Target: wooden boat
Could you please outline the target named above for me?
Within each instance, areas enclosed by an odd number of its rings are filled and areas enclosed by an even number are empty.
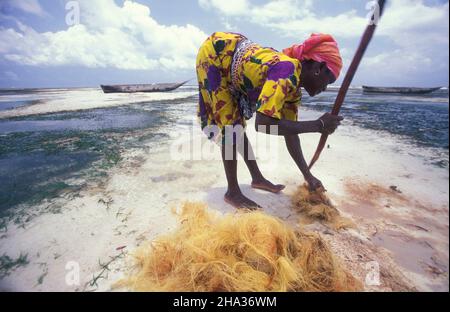
[[[404,87],[381,87],[363,86],[363,91],[367,93],[371,93],[404,94],[426,94],[431,93],[440,89],[442,88],[440,87],[430,88],[426,88]]]
[[[126,93],[149,92],[168,92],[177,89],[187,83],[187,81],[180,83],[166,83],[144,84],[118,85],[100,85],[104,93]]]

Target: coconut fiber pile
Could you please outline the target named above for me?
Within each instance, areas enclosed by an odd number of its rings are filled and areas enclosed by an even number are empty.
[[[349,219],[341,216],[338,210],[333,205],[323,190],[314,191],[310,191],[307,185],[304,185],[299,187],[297,191],[292,198],[294,208],[304,217],[304,221],[311,223],[317,221],[322,222],[331,227],[337,230],[355,227],[354,223]]]
[[[344,270],[325,243],[318,235],[295,231],[278,219],[259,212],[240,213],[221,216],[208,212],[204,204],[186,203],[180,214],[180,226],[174,233],[159,238],[146,246],[140,247],[135,254],[137,261],[137,268],[132,276],[123,281],[121,285],[137,291],[229,291],[233,292],[242,291],[354,291],[362,289],[360,283]]]

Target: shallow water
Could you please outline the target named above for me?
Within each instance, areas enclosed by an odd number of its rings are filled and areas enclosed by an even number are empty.
[[[349,119],[355,124],[364,128],[387,131],[392,134],[403,136],[407,140],[420,146],[441,148],[448,150],[449,146],[449,105],[448,90],[443,90],[427,95],[410,96],[396,95],[372,94],[364,94],[360,89],[353,89],[349,93],[341,110],[341,115]],[[323,111],[329,111],[333,104],[336,96],[336,92],[326,92],[314,98],[305,96],[303,100],[304,107],[309,109]]]

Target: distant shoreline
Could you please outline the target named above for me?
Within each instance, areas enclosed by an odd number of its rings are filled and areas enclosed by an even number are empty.
[[[100,89],[100,85],[96,86],[91,86],[69,87],[35,87],[17,88],[13,87],[9,88],[0,88],[0,92],[21,91],[25,91],[29,92],[36,91],[63,90],[68,90],[91,89]],[[394,87],[400,87],[421,88],[430,88],[433,86],[391,86]],[[342,87],[340,86],[330,86],[329,85],[328,90],[340,89]],[[197,85],[195,84],[187,84],[183,86],[186,87],[197,87]],[[362,85],[360,86],[351,86],[350,89],[362,89]],[[440,89],[436,91],[448,90],[448,87],[439,87],[441,88]]]

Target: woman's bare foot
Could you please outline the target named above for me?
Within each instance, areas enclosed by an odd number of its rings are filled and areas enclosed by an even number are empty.
[[[253,188],[262,190],[273,193],[279,193],[283,190],[285,189],[285,185],[280,185],[282,184],[276,185],[273,184],[269,181],[264,179],[264,180],[257,181],[253,181],[251,185]]]
[[[253,201],[244,196],[241,192],[237,192],[233,193],[228,191],[225,195],[224,198],[225,202],[226,202],[234,207],[238,209],[242,209],[255,210],[263,208],[257,204]]]

